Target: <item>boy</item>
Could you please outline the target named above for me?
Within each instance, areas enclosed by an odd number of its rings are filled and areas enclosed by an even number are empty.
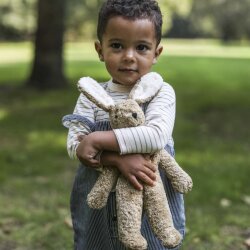
[[[170,85],[165,84],[154,99],[145,106],[146,125],[137,127],[111,130],[107,113],[98,108],[83,95],[79,97],[73,115],[65,117],[64,123],[69,129],[67,145],[69,154],[72,158],[77,157],[82,164],[78,169],[71,197],[71,209],[75,238],[75,250],[91,250],[126,249],[118,239],[115,200],[114,192],[110,195],[107,206],[100,210],[94,210],[89,208],[86,203],[86,198],[98,176],[98,172],[95,168],[101,164],[116,167],[131,183],[134,187],[140,190],[143,188],[141,182],[154,186],[155,174],[155,168],[145,155],[161,149],[165,147],[170,153],[174,154],[172,137],[175,115],[175,93]],[[156,62],[163,49],[160,43],[161,37],[162,15],[155,0],[108,0],[103,4],[99,14],[97,33],[99,41],[95,43],[95,48],[101,61],[105,63],[106,68],[113,79],[102,85],[116,103],[127,98],[130,91],[134,85],[140,78],[151,70],[152,65]],[[176,229],[184,236],[185,220],[183,198],[181,194],[175,192],[165,176],[162,176]],[[146,217],[144,215],[142,226],[142,234],[148,242],[148,250],[165,249],[152,232]],[[101,152],[101,157],[95,157]]]

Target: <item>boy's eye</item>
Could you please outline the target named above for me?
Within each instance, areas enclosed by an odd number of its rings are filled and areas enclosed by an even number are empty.
[[[113,49],[121,49],[122,47],[123,46],[119,43],[112,43],[111,46]]]
[[[141,51],[145,51],[149,49],[150,48],[146,45],[141,44],[137,46],[137,50]]]

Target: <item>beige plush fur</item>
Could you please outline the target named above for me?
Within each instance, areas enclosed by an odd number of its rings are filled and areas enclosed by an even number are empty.
[[[171,248],[175,247],[180,243],[182,238],[180,234],[174,227],[173,222],[163,184],[157,169],[157,178],[155,187],[144,185],[143,191],[138,191],[118,172],[116,168],[108,167],[102,167],[104,168],[87,198],[88,205],[92,208],[99,209],[106,205],[109,194],[115,186],[116,189],[118,228],[119,238],[125,246],[131,249],[147,249],[147,242],[140,233],[141,227],[142,210],[144,209],[148,217],[151,226],[155,234],[162,242],[164,246]],[[142,78],[134,87],[131,92],[130,98],[115,105],[100,85],[91,79],[91,85],[88,78],[83,78],[79,81],[78,88],[84,94],[94,103],[98,106],[109,112],[110,120],[112,128],[116,128],[133,127],[141,125],[145,122],[144,114],[138,103],[142,103],[148,101],[154,97],[161,87],[163,82],[161,77],[155,73],[149,73]],[[188,192],[192,187],[192,181],[190,177],[164,149],[150,156],[153,164],[161,166],[167,175],[176,191],[183,193]],[[97,88],[102,98],[98,97]],[[94,90],[90,87],[94,83]],[[151,88],[152,84],[155,88]]]

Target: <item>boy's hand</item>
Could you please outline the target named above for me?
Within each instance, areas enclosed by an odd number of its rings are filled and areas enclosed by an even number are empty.
[[[79,160],[85,165],[92,167],[98,167],[100,166],[100,162],[94,158],[98,154],[99,150],[94,144],[91,136],[89,135],[79,135],[78,137],[78,141],[80,141],[80,142],[76,150],[76,154]]]
[[[156,166],[152,164],[148,155],[138,154],[130,154],[126,155],[123,155],[117,158],[117,162],[116,166],[124,176],[124,177],[128,179],[129,181],[136,189],[141,190],[143,189],[143,185],[140,183],[143,182],[151,186],[155,185],[156,176],[155,172],[156,170]]]

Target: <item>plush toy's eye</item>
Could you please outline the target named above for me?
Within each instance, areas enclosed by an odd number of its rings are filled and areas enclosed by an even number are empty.
[[[136,119],[137,119],[137,113],[132,113],[132,117]]]
[[[118,115],[115,115],[115,119],[118,119]]]

